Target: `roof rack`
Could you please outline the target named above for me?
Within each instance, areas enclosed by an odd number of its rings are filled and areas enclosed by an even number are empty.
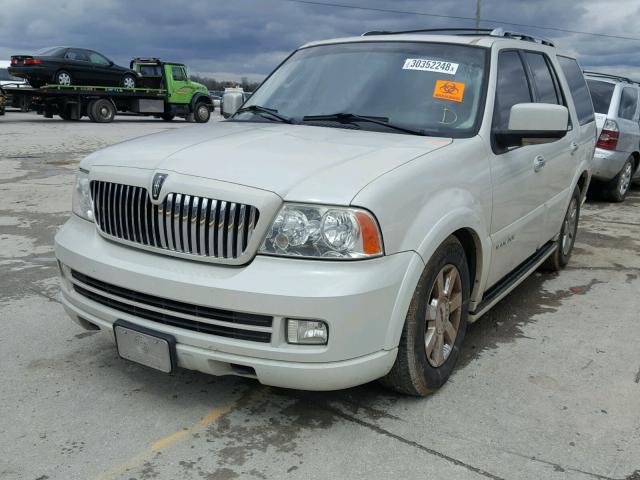
[[[599,77],[608,78],[615,80],[638,84],[639,82],[626,77],[598,72],[584,70],[583,73],[586,75]]]
[[[540,37],[536,37],[532,35],[518,32],[506,31],[501,28],[487,29],[465,28],[438,28],[434,29],[424,29],[400,31],[371,31],[363,33],[362,36],[385,35],[396,35],[403,34],[424,33],[447,34],[466,36],[486,36],[499,37],[522,40],[537,43],[548,46],[554,47],[553,42],[545,38]]]

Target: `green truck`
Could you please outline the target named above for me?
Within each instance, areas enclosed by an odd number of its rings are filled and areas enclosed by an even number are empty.
[[[200,123],[208,122],[214,106],[207,89],[204,85],[191,81],[186,67],[182,64],[171,62],[164,62],[157,58],[134,58],[130,64],[130,68],[136,71],[140,77],[136,80],[136,88],[71,85],[45,85],[39,88],[5,88],[4,90],[12,95],[12,105],[16,107],[27,107],[51,119],[55,114],[65,120],[79,120],[85,116],[98,123],[110,123],[117,113],[124,113],[155,117],[171,122],[176,116]]]

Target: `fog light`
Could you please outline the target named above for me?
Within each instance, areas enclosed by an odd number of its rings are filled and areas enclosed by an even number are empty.
[[[291,344],[302,344],[323,345],[327,344],[328,338],[328,327],[326,323],[321,321],[300,320],[292,319],[287,319],[287,341]]]

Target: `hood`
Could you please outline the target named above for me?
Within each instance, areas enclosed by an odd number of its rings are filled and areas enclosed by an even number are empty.
[[[124,167],[172,172],[222,181],[270,191],[289,201],[348,204],[361,189],[377,177],[413,159],[450,144],[451,138],[434,138],[382,132],[356,131],[348,129],[273,123],[218,122],[199,126],[192,126],[139,138],[106,148],[87,157],[80,166],[87,169],[96,166]]]

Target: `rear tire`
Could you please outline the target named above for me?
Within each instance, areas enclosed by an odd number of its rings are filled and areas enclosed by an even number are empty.
[[[115,107],[112,102],[106,99],[102,98],[94,101],[91,110],[93,117],[93,121],[100,123],[108,123],[112,122],[115,116],[116,111]]]
[[[629,190],[634,172],[634,168],[633,158],[629,157],[616,177],[609,182],[605,187],[604,192],[607,198],[613,202],[619,203],[624,201]]]
[[[581,195],[580,188],[576,186],[572,195],[569,206],[565,214],[558,240],[556,242],[556,249],[554,253],[546,259],[542,266],[543,270],[555,272],[563,269],[568,263],[572,253],[575,242],[578,227],[580,211]]]
[[[198,102],[196,105],[193,113],[195,122],[200,123],[206,123],[209,121],[211,113],[208,105],[204,102]]]
[[[64,70],[59,70],[61,71],[57,72],[54,78],[55,84],[64,86],[73,85],[73,79],[70,73]]]
[[[123,76],[121,84],[124,88],[135,88],[136,86],[136,79],[133,75],[129,74],[127,74]]]
[[[165,121],[169,122],[173,120],[176,117],[172,114],[165,113],[161,115],[161,118]]]
[[[469,270],[464,250],[457,238],[451,236],[437,249],[425,268],[416,288],[406,317],[395,363],[390,372],[381,379],[381,383],[401,393],[417,396],[426,396],[439,388],[448,380],[458,360],[461,345],[466,333],[470,290]]]

